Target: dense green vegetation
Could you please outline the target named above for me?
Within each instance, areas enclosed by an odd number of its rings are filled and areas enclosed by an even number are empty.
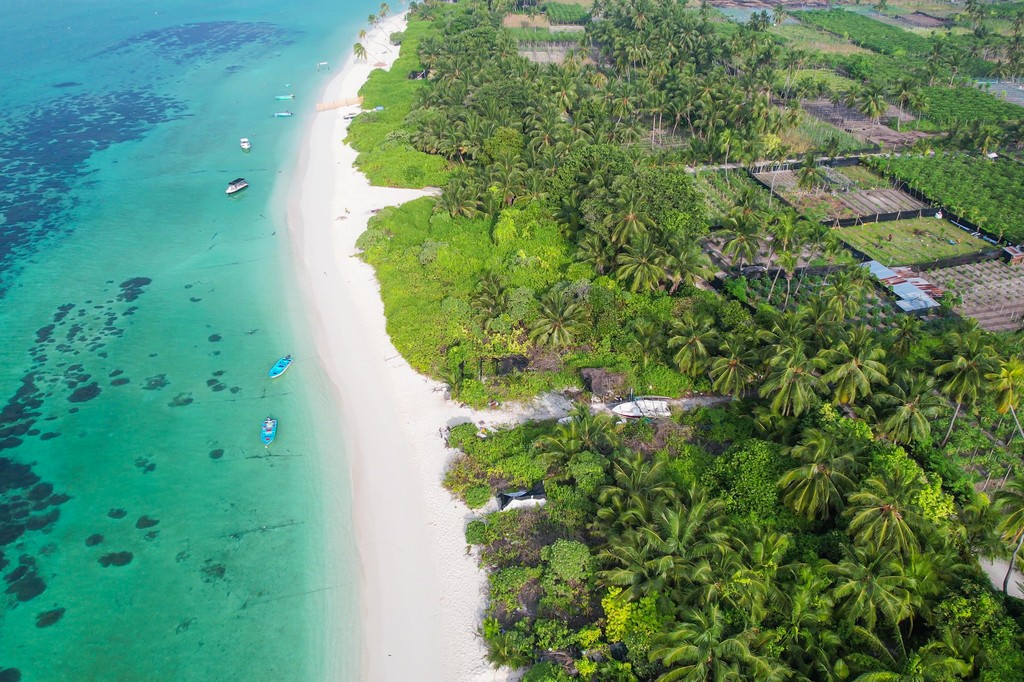
[[[1024,119],[1024,108],[1004,101],[988,93],[973,87],[950,88],[934,86],[922,88],[923,100],[921,110],[924,117],[928,120],[948,125],[955,122],[966,123],[974,122],[997,126]]]
[[[984,157],[961,155],[940,155],[933,157],[903,157],[870,159],[870,165],[881,172],[904,181],[911,187],[990,233],[1016,241],[1024,240],[1024,166],[1009,160],[993,161]]]
[[[1015,554],[1024,535],[1024,480],[1017,477],[1024,434],[1017,421],[1024,384],[1021,335],[997,337],[941,314],[928,322],[896,314],[862,268],[850,267],[836,231],[774,203],[742,170],[688,169],[687,164],[785,159],[785,138],[801,121],[793,86],[801,61],[758,26],[713,25],[707,14],[666,2],[608,0],[586,34],[603,59],[592,65],[574,51],[560,64],[535,65],[518,55],[516,39],[483,3],[418,5],[414,16],[432,22],[419,38],[419,59],[432,74],[397,127],[418,151],[451,164],[443,194],[380,212],[358,243],[379,275],[391,339],[414,367],[445,380],[455,398],[476,405],[568,386],[580,390],[580,369],[599,370],[644,393],[712,392],[733,402],[657,420],[619,424],[581,404],[564,424],[532,423],[479,436],[472,423],[451,429],[448,443],[459,450],[444,483],[474,510],[498,492],[545,484],[544,507],[485,514],[467,525],[466,538],[490,573],[490,598],[480,630],[493,665],[528,669],[524,680],[973,680],[1024,681],[1019,605],[992,588],[975,556]],[[821,187],[824,173],[811,153],[796,172],[800,188]],[[868,78],[850,103],[901,101]],[[723,293],[707,289],[713,270],[704,245],[715,251]],[[501,359],[528,360],[531,371],[498,372]],[[914,157],[877,161],[887,175]],[[1000,489],[992,503],[974,487],[982,481]],[[874,183],[869,173],[852,171],[855,182]]]
[[[417,53],[418,41],[429,28],[427,22],[410,22],[402,37],[403,47],[399,58],[390,70],[375,69],[360,91],[366,110],[350,123],[347,140],[359,153],[356,164],[373,183],[386,186],[417,187],[442,185],[446,179],[448,165],[443,159],[415,150],[408,140],[413,128],[406,119],[412,108],[417,91],[423,87],[423,81],[407,79],[409,72],[422,69]],[[378,106],[384,107],[383,111],[371,111]]]
[[[550,23],[557,25],[564,24],[583,24],[589,21],[590,17],[590,11],[586,8],[577,4],[568,4],[557,2],[548,2],[543,5],[543,10]]]

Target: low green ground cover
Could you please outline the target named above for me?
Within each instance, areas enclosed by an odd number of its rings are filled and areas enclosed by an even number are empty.
[[[832,10],[812,10],[792,13],[802,21],[818,27],[849,40],[855,44],[882,54],[926,54],[932,45],[928,39],[878,21],[866,16],[840,9]]]
[[[709,219],[712,225],[720,225],[723,218],[729,211],[742,204],[744,207],[756,210],[765,210],[769,207],[770,193],[743,171],[703,171],[695,175],[695,185],[707,202]]]
[[[565,31],[552,31],[546,28],[511,28],[507,31],[519,44],[528,43],[577,44],[585,34],[579,32]]]
[[[818,29],[813,26],[797,23],[778,24],[770,28],[770,32],[784,40],[791,48],[816,52],[845,54],[866,53],[866,49],[855,45],[848,40]]]
[[[364,111],[350,123],[347,140],[359,153],[356,163],[374,185],[399,187],[442,186],[448,177],[448,165],[443,158],[418,151],[408,142],[413,128],[404,122],[412,108],[416,91],[425,85],[423,81],[407,79],[410,72],[422,69],[416,50],[419,40],[431,30],[430,22],[412,21],[404,32],[401,55],[388,72],[381,69],[374,70],[360,91]],[[384,107],[383,112],[371,111],[378,106]]]
[[[914,219],[865,224],[838,229],[838,234],[843,241],[885,265],[907,265],[980,252],[991,245],[944,220],[933,218]]]
[[[865,166],[859,164],[854,166],[846,166],[836,169],[839,173],[850,181],[853,188],[860,190],[888,189],[891,185],[890,181],[883,177],[875,173]]]
[[[796,127],[786,130],[782,136],[782,143],[789,147],[792,154],[802,154],[808,151],[823,152],[835,141],[835,151],[840,154],[864,149],[871,146],[846,132],[826,122],[802,112]]]
[[[939,155],[932,157],[875,157],[867,160],[869,165],[884,174],[903,180],[912,188],[989,232],[1016,241],[1024,239],[1024,166],[1009,159],[992,160],[981,156],[955,155]]]

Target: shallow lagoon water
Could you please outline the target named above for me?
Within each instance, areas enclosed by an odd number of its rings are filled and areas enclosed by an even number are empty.
[[[302,312],[294,307],[282,197],[307,119],[330,72],[315,70],[317,61],[340,63],[373,4],[178,1],[156,5],[117,2],[63,3],[14,1],[0,32],[7,115],[0,130],[0,464],[0,680],[220,680],[323,679],[326,659],[351,661],[331,669],[356,680],[358,636],[354,567],[337,563],[352,555],[351,531],[324,516],[324,494],[320,470],[322,459],[340,457],[331,391],[302,332]],[[268,413],[281,420],[278,439],[267,451],[258,440],[259,423]],[[297,357],[290,372],[271,382],[265,372],[285,352]],[[229,179],[244,175],[251,187],[230,198],[223,191]],[[271,116],[283,106],[297,113],[288,120]],[[245,135],[254,145],[247,155],[237,143]],[[296,100],[278,101],[274,96],[295,92]]]

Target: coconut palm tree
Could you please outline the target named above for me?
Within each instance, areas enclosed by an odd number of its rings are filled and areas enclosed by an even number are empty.
[[[942,398],[936,393],[934,380],[920,373],[904,373],[888,387],[885,392],[876,394],[876,404],[884,410],[883,432],[895,443],[923,443],[931,438],[931,424],[943,411],[945,404]]]
[[[365,48],[362,43],[356,42],[353,47],[353,51],[355,58],[359,61],[367,61],[367,52]]]
[[[915,501],[921,488],[920,482],[901,470],[897,470],[889,474],[872,476],[863,483],[862,488],[849,496],[849,507],[846,513],[850,520],[848,531],[858,546],[866,547],[875,553],[892,552],[897,556],[908,557],[918,552],[921,546],[916,533],[925,526],[925,522]]]
[[[1008,594],[1009,581],[1017,558],[1024,543],[1024,478],[1014,476],[994,495],[993,502],[995,508],[1003,517],[999,524],[999,529],[1002,535],[1003,539],[1013,544],[1013,550],[1011,554],[1008,568],[1003,581],[1003,593]]]
[[[712,381],[712,389],[718,393],[731,396],[736,399],[741,397],[756,375],[756,368],[758,364],[758,356],[748,340],[743,336],[733,333],[720,344],[715,357],[710,366],[709,374]]]
[[[954,424],[964,404],[971,406],[976,402],[983,385],[985,375],[991,372],[995,358],[995,353],[991,346],[984,343],[980,332],[976,330],[954,331],[947,334],[943,341],[944,356],[949,359],[937,366],[935,371],[938,376],[945,377],[941,391],[956,402],[956,408],[940,447],[944,447],[948,441]]]
[[[1005,415],[1008,411],[1012,416],[1020,434],[1024,438],[1024,432],[1017,414],[1021,396],[1024,392],[1024,361],[1019,357],[1014,356],[1003,360],[999,364],[997,370],[986,374],[986,378],[991,382],[996,392],[995,401],[995,407],[998,414]]]
[[[645,235],[625,245],[622,253],[618,254],[616,261],[619,266],[615,274],[618,279],[628,281],[630,290],[634,292],[642,291],[652,291],[658,288],[661,279],[665,273],[663,265],[665,261],[664,253],[649,237]]]
[[[772,348],[773,355],[768,362],[769,371],[758,391],[762,398],[771,398],[770,406],[773,413],[779,416],[798,416],[810,409],[817,400],[817,392],[824,389],[824,384],[814,371],[813,361],[807,357],[805,344],[797,338],[787,343]]]
[[[866,469],[866,453],[864,445],[849,439],[837,439],[835,435],[818,429],[806,430],[800,443],[790,450],[790,454],[802,464],[786,473],[778,480],[783,492],[783,500],[799,515],[811,520],[827,519],[845,509],[847,494],[855,488],[859,474]]]
[[[875,386],[888,384],[888,370],[883,361],[886,352],[874,341],[870,331],[865,325],[859,325],[843,340],[833,347],[822,349],[816,357],[816,365],[823,370],[829,370],[821,376],[823,381],[832,385],[835,403],[842,405],[854,404],[859,398],[870,397]]]
[[[681,318],[673,323],[668,343],[670,348],[678,348],[673,359],[679,371],[691,377],[697,377],[707,370],[710,363],[710,353],[716,344],[718,337],[713,318],[708,315],[697,315],[688,310]]]
[[[862,623],[868,632],[874,632],[880,620],[894,630],[898,624],[912,615],[912,594],[915,583],[904,574],[902,563],[893,554],[885,552],[878,553],[866,548],[856,547],[847,552],[847,557],[838,563],[827,567],[829,573],[835,577],[835,586],[831,595],[838,606],[839,613],[849,621]]]
[[[562,290],[552,290],[547,293],[541,301],[539,316],[530,331],[530,340],[541,345],[564,346],[572,342],[574,335],[582,326],[585,318],[585,311],[582,305],[574,300]]]

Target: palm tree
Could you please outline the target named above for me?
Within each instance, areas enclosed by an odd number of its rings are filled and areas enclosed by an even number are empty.
[[[752,638],[749,631],[730,636],[727,621],[716,604],[701,610],[687,610],[671,632],[656,636],[651,652],[651,658],[660,660],[670,670],[658,678],[658,682],[675,682],[679,680],[699,680],[718,681],[748,679],[756,679],[768,681],[786,679],[790,671],[755,652],[750,646]]]
[[[956,419],[965,403],[970,407],[977,401],[985,375],[989,373],[993,365],[995,354],[991,346],[983,343],[981,335],[977,330],[969,330],[965,332],[958,331],[950,332],[944,339],[944,349],[949,359],[936,368],[936,375],[947,377],[941,391],[956,401],[956,409],[940,447],[944,447],[949,439]]]
[[[753,261],[757,256],[760,250],[759,229],[757,222],[757,217],[746,214],[740,209],[732,209],[723,219],[724,234],[725,242],[722,249],[723,254],[731,257],[734,261],[738,258],[738,267],[742,268],[745,261]]]
[[[679,348],[672,358],[679,371],[691,377],[697,377],[707,369],[710,361],[710,352],[709,347],[713,347],[718,337],[713,318],[708,315],[696,315],[688,310],[680,319],[674,322],[668,344],[670,348]]]
[[[835,576],[836,581],[832,596],[839,607],[839,613],[850,621],[863,623],[869,633],[875,630],[880,619],[895,630],[898,624],[913,614],[911,605],[914,582],[904,575],[902,563],[890,553],[875,553],[868,549],[856,547],[840,563],[829,566],[829,572]]]
[[[1008,569],[1003,582],[1003,592],[1007,595],[1009,582],[1014,566],[1015,561],[1019,554],[1024,543],[1024,478],[1014,476],[995,494],[993,502],[995,509],[1004,516],[999,525],[999,529],[1004,540],[1015,544],[1010,557]]]
[[[996,411],[1003,416],[1008,412],[1012,415],[1020,435],[1024,438],[1024,433],[1016,410],[1019,405],[1021,396],[1024,391],[1024,360],[1014,356],[1001,361],[997,371],[986,374],[986,379],[992,382],[996,391],[995,404]]]
[[[760,397],[771,397],[771,409],[774,414],[780,416],[799,416],[811,408],[816,399],[816,392],[822,390],[824,386],[820,378],[815,374],[812,360],[807,357],[804,343],[797,338],[786,344],[781,344],[773,349],[774,354],[769,361],[769,372],[759,390]]]
[[[922,443],[931,437],[931,422],[942,413],[945,403],[935,392],[935,382],[927,376],[917,373],[905,373],[888,387],[887,391],[876,395],[876,404],[889,409],[881,428],[894,443]]]
[[[672,284],[668,293],[673,296],[680,285],[694,286],[698,278],[709,279],[714,273],[710,259],[697,240],[675,235],[671,235],[668,241],[668,249],[663,263]]]
[[[865,325],[860,325],[835,347],[822,349],[816,358],[819,367],[823,369],[831,367],[821,378],[833,386],[835,403],[842,405],[849,405],[855,403],[859,397],[870,397],[875,385],[887,385],[887,369],[883,361],[886,352],[872,339],[870,330]]]
[[[572,342],[574,334],[582,325],[585,317],[585,310],[581,304],[573,301],[563,290],[552,290],[545,295],[541,302],[539,316],[531,329],[530,340],[541,345],[564,346]]]
[[[801,166],[797,172],[797,187],[804,190],[811,190],[819,188],[825,183],[825,177],[824,172],[817,164],[817,160],[812,152],[807,152],[804,158]]]
[[[664,273],[664,254],[647,236],[643,236],[625,245],[623,252],[617,256],[616,261],[619,267],[615,274],[618,279],[629,281],[631,291],[636,292],[641,290],[650,291],[656,290]]]
[[[712,381],[712,389],[718,393],[732,396],[735,400],[741,397],[755,376],[758,358],[756,352],[751,346],[747,339],[737,334],[732,334],[720,344],[717,355],[711,364],[709,374]]]
[[[805,432],[800,444],[791,449],[790,454],[802,464],[781,476],[779,484],[784,493],[783,500],[799,515],[811,520],[828,519],[833,513],[844,511],[846,495],[856,486],[857,477],[865,468],[865,446],[850,439],[837,440],[836,435],[816,429],[811,429]]]
[[[864,481],[862,488],[849,496],[849,508],[846,513],[851,518],[848,530],[857,545],[866,547],[875,553],[893,552],[898,556],[908,557],[920,551],[920,544],[915,531],[924,527],[925,522],[914,502],[920,490],[921,483],[898,468],[890,474],[873,476]]]
[[[365,48],[362,43],[356,42],[353,47],[353,51],[355,58],[359,61],[367,61],[367,52]]]

